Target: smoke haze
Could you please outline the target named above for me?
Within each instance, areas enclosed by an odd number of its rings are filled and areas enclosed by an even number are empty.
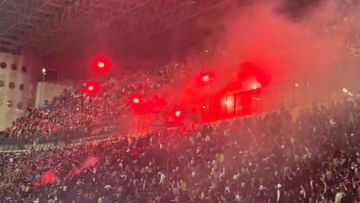
[[[222,35],[221,43],[213,61],[209,62],[208,67],[212,67],[219,72],[220,83],[226,83],[229,79],[234,78],[239,70],[241,62],[251,62],[262,68],[264,72],[271,76],[272,84],[282,86],[280,90],[287,90],[292,91],[294,82],[304,87],[299,99],[312,100],[316,97],[332,94],[333,91],[340,91],[343,86],[356,88],[356,76],[358,72],[359,60],[360,31],[356,23],[360,20],[358,12],[358,3],[351,1],[320,0],[314,1],[288,1],[259,1],[238,7],[232,6],[224,17],[224,30],[213,35]],[[217,41],[206,40],[205,47],[210,47]]]
[[[333,0],[304,0],[300,1],[288,0],[259,0],[255,1],[245,0],[229,0],[227,5],[212,10],[175,26],[149,38],[145,37],[142,33],[134,33],[133,40],[126,41],[116,29],[109,28],[95,32],[96,39],[89,41],[83,46],[76,46],[77,54],[72,56],[59,57],[51,61],[49,68],[57,67],[64,71],[65,76],[84,76],[90,60],[100,53],[110,56],[114,67],[120,71],[124,69],[137,70],[151,69],[168,64],[169,60],[182,61],[185,56],[193,55],[194,50],[209,50],[204,62],[193,64],[188,73],[189,77],[195,77],[199,72],[210,69],[216,71],[218,83],[214,85],[213,91],[220,89],[230,81],[234,80],[241,69],[240,64],[244,62],[250,62],[255,64],[271,77],[271,86],[284,84],[281,89],[292,89],[294,83],[299,83],[300,88],[311,85],[311,92],[305,95],[310,98],[312,92],[327,94],[344,86],[355,88],[358,72],[360,49],[360,29],[356,23],[360,21],[359,4],[356,0],[337,1]],[[176,83],[181,94],[181,89],[188,80]],[[78,54],[83,56],[76,60]],[[70,67],[68,72],[66,67]]]

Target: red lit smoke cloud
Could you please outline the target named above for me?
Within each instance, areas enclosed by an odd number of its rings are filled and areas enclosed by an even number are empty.
[[[56,182],[57,178],[55,173],[54,170],[49,170],[45,172],[39,179],[35,180],[33,184],[35,185],[33,186],[39,186],[48,184],[52,184]]]
[[[247,61],[255,64],[271,76],[271,84],[280,86],[283,94],[292,91],[294,82],[304,86],[309,85],[311,91],[305,90],[309,93],[302,95],[301,99],[308,99],[316,97],[323,93],[335,92],[343,86],[356,86],[356,78],[357,72],[356,67],[360,66],[360,29],[356,24],[360,19],[360,15],[357,11],[359,4],[352,0],[344,1],[328,0],[310,4],[311,8],[303,9],[302,14],[297,13],[297,17],[293,18],[295,12],[284,11],[284,4],[288,5],[290,1],[259,1],[239,8],[229,9],[224,18],[224,31],[222,31],[222,40],[213,61],[209,61],[209,66],[217,71],[219,81],[217,85],[221,87],[229,81],[236,77],[240,69],[239,64]],[[212,45],[210,40],[208,46]]]
[[[292,21],[276,11],[278,4],[257,3],[250,6],[245,7],[236,12],[229,15],[226,20],[226,29],[224,39],[224,48],[227,53],[223,56],[219,56],[215,63],[224,64],[229,64],[224,67],[238,68],[238,64],[244,61],[250,61],[262,67],[272,76],[273,82],[279,82],[291,79],[308,74],[314,74],[319,71],[327,68],[334,63],[337,57],[338,47],[331,39],[327,39],[317,33],[312,32],[309,27],[307,27],[305,23]]]

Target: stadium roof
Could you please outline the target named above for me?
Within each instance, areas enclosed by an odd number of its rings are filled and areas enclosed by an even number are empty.
[[[140,33],[153,34],[168,28],[219,5],[229,0],[0,0],[0,51],[17,53],[22,47],[34,47],[38,50],[49,52],[55,52],[64,49],[70,44],[74,43],[74,34],[83,37],[90,35],[95,31],[106,27],[113,26],[118,30],[130,37],[133,32]]]

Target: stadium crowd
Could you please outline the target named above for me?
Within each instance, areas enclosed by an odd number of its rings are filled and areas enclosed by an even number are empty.
[[[360,100],[355,99],[334,102],[291,111],[284,108],[274,112],[204,125],[185,130],[181,129],[168,129],[149,133],[142,137],[124,137],[72,146],[44,150],[23,152],[0,152],[0,202],[66,203],[91,202],[105,203],[138,202],[160,203],[164,202],[205,202],[268,203],[272,202],[281,203],[297,202],[302,203],[345,203],[360,202],[360,125]],[[65,125],[68,130],[81,128],[124,115],[127,110],[126,101],[133,92],[148,93],[159,88],[176,83],[174,75],[175,71],[178,79],[184,79],[186,75],[184,70],[188,67],[201,66],[201,57],[195,54],[181,63],[175,62],[149,73],[126,74],[126,78],[109,80],[102,83],[102,93],[95,96],[84,95],[80,88],[71,91],[67,90],[42,109],[29,109],[26,117],[19,118],[12,127],[7,129],[1,136],[10,139],[14,139],[20,142],[60,135]],[[358,57],[358,47],[350,46],[351,54]]]
[[[0,162],[2,166],[0,184],[0,202],[152,202],[285,202],[308,202],[321,203],[360,202],[360,153],[359,144],[360,100],[344,100],[291,112],[284,109],[263,115],[255,115],[235,120],[230,120],[199,127],[189,130],[170,129],[151,133],[143,137],[117,139],[90,144],[43,151],[36,151],[25,153],[1,153]]]
[[[198,65],[203,57],[204,53],[196,53],[183,60],[181,63],[172,62],[152,71],[145,72],[125,73],[118,77],[115,76],[100,83],[101,91],[95,95],[89,95],[84,92],[84,84],[78,85],[71,90],[64,90],[63,94],[54,98],[49,105],[44,108],[40,109],[31,108],[27,109],[27,115],[16,120],[11,127],[0,133],[0,140],[16,140],[24,142],[38,140],[54,140],[50,138],[67,139],[71,139],[71,137],[62,138],[63,134],[63,126],[67,126],[67,132],[104,122],[122,116],[126,116],[125,112],[129,109],[129,96],[135,92],[143,95],[150,94],[161,88],[172,85],[176,82],[175,79],[180,80],[184,80],[186,74],[184,70]],[[173,76],[176,73],[177,77]]]

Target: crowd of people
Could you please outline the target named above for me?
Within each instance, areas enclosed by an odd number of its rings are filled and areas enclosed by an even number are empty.
[[[124,73],[119,77],[113,77],[100,83],[101,91],[96,95],[89,95],[84,92],[83,84],[77,85],[74,89],[66,90],[60,95],[54,98],[49,105],[41,109],[27,109],[27,115],[16,120],[11,127],[0,133],[0,139],[14,139],[19,141],[54,140],[50,138],[55,138],[62,139],[63,126],[66,126],[67,132],[76,129],[94,125],[109,120],[127,115],[124,113],[129,111],[129,96],[133,93],[138,93],[143,95],[150,94],[166,86],[170,86],[175,83],[174,75],[176,71],[177,80],[184,79],[184,70],[190,67],[194,67],[194,63],[200,61],[199,54],[193,54],[190,59],[186,59],[181,63],[170,62],[169,64],[149,72]]]
[[[196,49],[180,60],[176,59],[172,60],[162,67],[156,68],[152,71],[131,73],[130,72],[124,73],[119,77],[106,80],[101,83],[102,89],[99,95],[91,96],[84,94],[82,84],[77,86],[72,90],[67,90],[61,95],[55,98],[48,107],[41,109],[28,109],[27,116],[20,118],[13,123],[13,126],[0,133],[0,140],[5,137],[24,141],[26,140],[47,139],[61,135],[62,126],[67,126],[67,130],[77,129],[86,126],[91,126],[97,123],[118,117],[128,110],[127,101],[129,95],[133,92],[144,94],[150,94],[156,90],[163,89],[168,85],[174,85],[179,83],[179,81],[187,81],[188,77],[192,70],[198,67],[206,67],[213,63],[214,56],[226,55],[226,45],[220,43],[215,47],[207,47],[210,49]],[[353,0],[338,2],[339,10],[338,17],[334,19],[330,19],[318,27],[323,34],[335,32],[342,24],[356,22],[357,16],[351,14],[357,9],[358,3]],[[346,46],[350,53],[350,55],[355,57],[359,55],[359,33],[354,30],[350,35]]]
[[[0,153],[0,162],[2,166],[0,184],[0,202],[153,202],[237,202],[241,203],[252,202],[306,202],[321,203],[360,202],[360,147],[359,142],[360,100],[345,100],[293,111],[283,109],[262,115],[257,115],[200,126],[189,129],[169,129],[150,133],[143,137],[122,138],[82,145],[49,150],[23,153]]]
[[[166,203],[170,202],[249,203],[352,203],[360,202],[360,116],[360,98],[354,97],[297,109],[288,109],[284,108],[268,113],[255,115],[185,128],[170,128],[154,130],[142,136],[134,137],[124,136],[48,149],[0,153],[0,202],[65,203],[93,202],[104,203]],[[101,83],[102,91],[96,95],[85,95],[81,86],[72,90],[66,90],[43,109],[28,109],[27,115],[15,121],[12,126],[0,134],[0,140],[6,138],[20,143],[41,139],[51,141],[54,137],[60,139],[69,139],[70,131],[82,137],[92,134],[78,134],[77,130],[100,124],[106,127],[106,121],[128,116],[129,111],[128,98],[135,92],[145,95],[187,79],[188,69],[201,66],[209,62],[207,50],[201,53],[193,54],[181,62],[174,62],[150,72],[127,73],[118,78],[109,79]],[[358,47],[349,47],[352,56],[358,56]]]
[[[67,126],[67,130],[72,130],[81,127],[93,124],[94,122],[103,120],[107,116],[112,116],[118,112],[112,110],[113,104],[109,98],[103,97],[93,97],[83,94],[78,91],[71,91],[65,90],[61,96],[56,97],[50,105],[42,109],[28,109],[26,116],[20,118],[13,122],[13,126],[5,130],[3,136],[17,139],[18,140],[32,140],[41,138],[48,139],[52,136],[64,130],[63,126]]]

